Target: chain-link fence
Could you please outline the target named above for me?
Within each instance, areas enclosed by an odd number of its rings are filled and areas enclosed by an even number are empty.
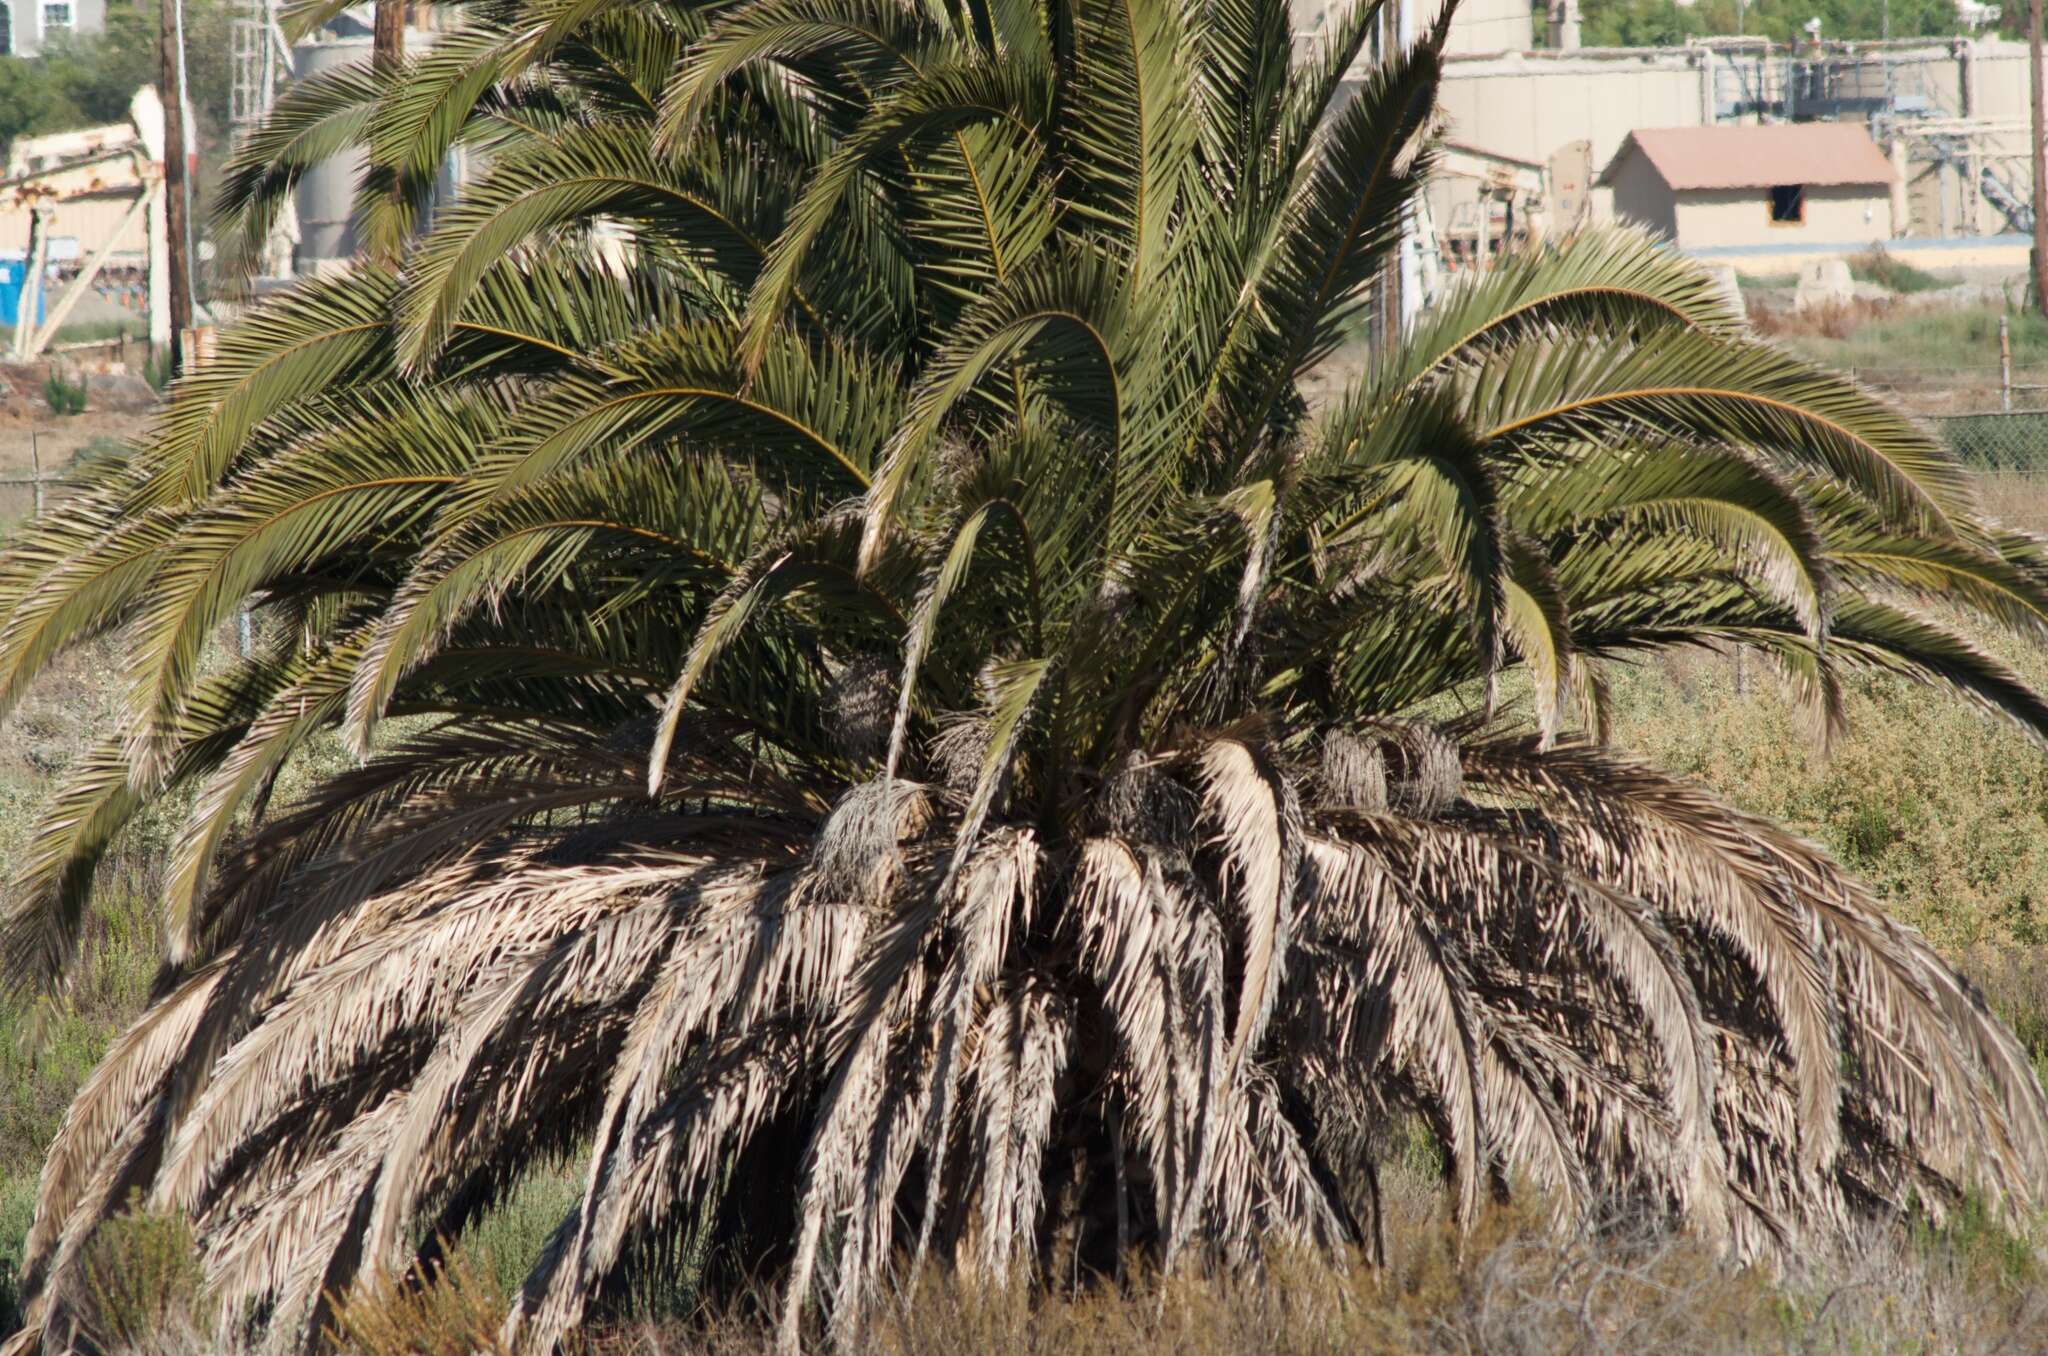
[[[1902,366],[1863,366],[1848,369],[1849,375],[1862,385],[1926,416],[1966,413],[2023,411],[2048,408],[2048,367],[2006,367],[1995,363],[1986,365]]]
[[[1980,470],[2031,475],[2048,473],[2048,367],[1993,365],[1865,367],[1850,370],[1856,381],[1931,424],[1965,462]]]
[[[32,518],[49,503],[66,493],[78,468],[96,457],[118,455],[123,444],[105,434],[58,426],[14,427],[0,424],[0,529]]]
[[[2048,410],[2041,411],[1983,412],[1938,417],[1930,420],[1961,459],[1974,468],[1987,471],[2026,474],[2048,474]]]

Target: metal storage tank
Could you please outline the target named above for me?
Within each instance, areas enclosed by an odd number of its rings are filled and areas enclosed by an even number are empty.
[[[1528,49],[1534,41],[1534,19],[1528,0],[1463,0],[1453,20],[1446,46],[1447,53],[1493,53]],[[1298,40],[1311,39],[1348,14],[1354,5],[1370,0],[1289,0],[1291,23]],[[1412,39],[1417,28],[1432,21],[1438,6],[1417,0],[1407,0],[1408,13],[1398,21],[1407,38]]]
[[[359,151],[327,160],[304,175],[297,186],[296,199],[300,239],[295,255],[296,269],[302,273],[318,271],[322,266],[348,260],[356,253],[357,243],[351,209],[366,157]],[[368,64],[373,49],[370,36],[315,37],[300,42],[293,47],[293,77],[302,80],[319,73],[352,64]]]
[[[1452,22],[1445,49],[1447,54],[1522,51],[1532,47],[1534,39],[1534,14],[1528,0],[1463,0]],[[1434,6],[1422,11],[1433,18]]]

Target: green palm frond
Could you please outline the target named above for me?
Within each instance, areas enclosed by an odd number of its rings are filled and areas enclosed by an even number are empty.
[[[1958,535],[1974,516],[1974,488],[1966,473],[1938,441],[1840,376],[1825,373],[1761,343],[1733,342],[1711,331],[1671,329],[1631,342],[1539,343],[1481,364],[1467,378],[1470,418],[1502,455],[1537,455],[1559,440],[1599,440],[1649,430],[1746,446],[1785,473],[1809,471],[1863,495],[1892,522]]]
[[[998,283],[1023,264],[1050,228],[1050,195],[1039,171],[1043,156],[1036,127],[1044,117],[1044,73],[1009,58],[1001,62],[933,66],[904,83],[869,115],[817,172],[794,207],[756,282],[748,317],[750,359],[769,342],[794,297],[815,243],[828,229],[843,230],[847,199],[859,192],[862,175],[878,164],[905,158],[908,143],[939,139],[960,162],[951,174],[965,177],[966,203],[931,220],[923,234],[957,286],[974,277]],[[928,194],[933,186],[926,177],[919,182]],[[967,249],[945,248],[965,241]]]
[[[828,61],[841,78],[880,94],[919,73],[948,49],[928,8],[889,4],[878,0],[770,0],[763,4],[734,8],[706,33],[693,60],[677,68],[665,92],[657,132],[657,147],[674,150],[697,143],[699,126],[727,81],[754,63]]]
[[[261,422],[324,388],[361,381],[391,371],[393,352],[388,318],[396,283],[386,275],[371,270],[352,270],[299,287],[220,338],[217,359],[185,379],[155,438],[144,447],[140,463],[150,471],[149,503],[185,504],[207,495],[236,462],[237,455]]]
[[[410,271],[400,311],[405,323],[407,359],[417,365],[444,340],[468,296],[492,270],[518,267],[513,247],[536,236],[599,217],[661,224],[687,241],[691,261],[740,287],[751,283],[779,226],[779,213],[768,214],[715,175],[700,175],[650,155],[644,128],[598,126],[572,129],[560,137],[497,160],[443,220]]]
[[[228,161],[215,202],[215,215],[228,239],[230,255],[246,264],[261,248],[284,205],[308,170],[340,155],[368,137],[382,97],[391,88],[387,81],[366,66],[341,66],[296,82],[279,97],[272,116],[242,143]]]

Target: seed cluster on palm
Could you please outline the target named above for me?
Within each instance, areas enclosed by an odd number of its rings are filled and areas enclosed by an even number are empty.
[[[1756,341],[1694,266],[1630,231],[1589,231],[1504,258],[1402,328],[1383,293],[1431,162],[1441,24],[1410,50],[1362,61],[1382,22],[1365,4],[1301,50],[1279,1],[494,0],[406,64],[305,80],[232,168],[224,222],[258,240],[307,164],[362,146],[365,263],[263,302],[180,387],[154,435],[0,555],[0,695],[15,700],[63,646],[111,629],[131,677],[122,724],[74,774],[39,832],[0,935],[18,977],[62,978],[88,913],[95,865],[124,822],[167,797],[186,807],[162,894],[169,955],[156,999],[82,1089],[48,1158],[23,1272],[31,1321],[14,1350],[91,1340],[86,1245],[131,1200],[190,1216],[215,1302],[251,1341],[288,1345],[324,1331],[335,1295],[430,1257],[532,1163],[585,1152],[585,1190],[512,1305],[507,1340],[549,1350],[641,1247],[694,1258],[706,1293],[774,1293],[785,1340],[847,1335],[901,1267],[1109,1276],[1133,1252],[1161,1266],[1246,1264],[1277,1241],[1383,1247],[1373,1142],[1410,1116],[1441,1146],[1450,1210],[1469,1220],[1493,1192],[1541,1191],[1565,1221],[1620,1209],[1678,1218],[1748,1257],[1911,1206],[2030,1208],[2048,1177],[2048,1110],[2022,1049],[1951,970],[1813,846],[1604,746],[1604,670],[1676,646],[1740,647],[1769,661],[1824,734],[1861,670],[1940,683],[2045,736],[2048,705],[1957,626],[2039,635],[2048,616],[2048,554],[1979,513],[1969,477],[1929,435],[1848,383]],[[457,144],[480,166],[457,200],[428,209],[434,174]],[[1357,371],[1318,409],[1301,392],[1337,355]],[[256,617],[246,654],[218,638],[242,608]]]

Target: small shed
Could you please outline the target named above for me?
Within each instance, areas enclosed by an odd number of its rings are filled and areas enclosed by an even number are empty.
[[[1596,182],[1612,190],[1614,215],[1660,233],[1684,250],[1823,245],[1860,248],[1893,234],[1892,164],[1862,127],[1848,122],[1640,129],[1629,133]]]

